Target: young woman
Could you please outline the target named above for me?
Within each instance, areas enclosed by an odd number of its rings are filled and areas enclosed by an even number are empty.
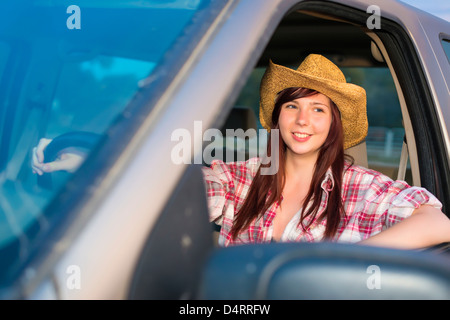
[[[278,130],[279,142],[277,147],[279,164],[277,173],[268,175],[263,174],[261,169],[271,164],[263,164],[261,159],[253,158],[244,162],[225,163],[219,160],[214,161],[210,167],[204,169],[211,220],[221,225],[219,244],[225,246],[236,244],[278,241],[336,241],[402,248],[419,248],[450,241],[450,221],[441,211],[441,204],[433,195],[423,188],[411,187],[402,181],[394,181],[380,173],[354,165],[345,158],[344,150],[362,142],[367,135],[366,99],[365,90],[358,86],[348,83],[339,68],[323,56],[312,54],[307,57],[296,71],[270,62],[261,84],[260,121],[268,131]],[[43,138],[33,153],[33,171],[38,174],[59,170],[73,171],[83,160],[77,155],[66,154],[58,161],[44,164],[43,151],[50,140]],[[269,143],[268,154],[274,151]]]
[[[345,77],[336,65],[321,55],[309,55],[296,71],[270,62],[261,84],[260,121],[268,131],[279,130],[279,171],[273,175],[261,175],[261,159],[254,158],[244,162],[227,163],[216,161],[204,171],[212,220],[222,226],[218,244],[225,246],[233,244],[278,241],[319,241],[324,240],[348,242],[402,248],[419,248],[450,241],[450,220],[440,211],[441,203],[425,189],[408,186],[404,181],[393,181],[380,173],[353,165],[345,159],[344,150],[363,141],[367,133],[366,100],[364,88],[346,82]]]

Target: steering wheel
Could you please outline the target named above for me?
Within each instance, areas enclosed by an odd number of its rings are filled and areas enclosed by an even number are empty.
[[[95,133],[80,131],[76,131],[63,134],[53,139],[46,147],[44,151],[44,162],[51,162],[56,160],[64,149],[71,147],[81,148],[91,150],[99,140],[100,135]],[[41,176],[37,176],[38,182],[37,180],[38,185],[42,188],[48,189],[52,189],[53,185],[51,173],[46,173]]]

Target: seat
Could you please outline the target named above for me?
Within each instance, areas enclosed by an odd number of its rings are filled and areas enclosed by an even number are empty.
[[[365,140],[357,145],[352,147],[345,150],[345,154],[352,156],[354,160],[354,164],[357,165],[367,168],[368,168],[367,148]]]
[[[223,136],[226,136],[226,130],[229,129],[235,130],[240,129],[246,130],[251,129],[257,130],[258,126],[257,125],[257,120],[254,112],[251,108],[244,106],[234,106],[227,118],[226,121],[221,130]]]

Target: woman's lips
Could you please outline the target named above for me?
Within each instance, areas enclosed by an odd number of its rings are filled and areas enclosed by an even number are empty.
[[[309,140],[312,135],[305,133],[293,132],[292,134],[294,139],[297,141],[301,142],[305,142]]]

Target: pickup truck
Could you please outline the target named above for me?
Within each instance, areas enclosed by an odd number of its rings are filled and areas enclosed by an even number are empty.
[[[365,142],[352,151],[357,163],[430,190],[441,202],[445,214],[450,215],[450,23],[399,1],[365,0],[320,1],[282,0],[201,0],[145,1],[79,0],[76,5],[65,1],[16,0],[0,3],[0,298],[7,299],[450,299],[450,272],[447,243],[415,252],[335,243],[279,243],[217,248],[214,235],[216,226],[210,224],[201,167],[210,163],[203,150],[213,142],[203,133],[209,129],[243,131],[250,135],[232,137],[233,160],[259,151],[252,139],[265,143],[258,120],[259,82],[270,59],[279,64],[297,66],[309,53],[321,53],[340,67],[348,80],[367,90],[369,133]],[[84,153],[87,157],[75,172],[62,171],[37,175],[31,171],[32,151],[41,138],[52,139],[46,159],[57,158],[67,147]],[[182,135],[191,141],[187,149],[177,149]]]

